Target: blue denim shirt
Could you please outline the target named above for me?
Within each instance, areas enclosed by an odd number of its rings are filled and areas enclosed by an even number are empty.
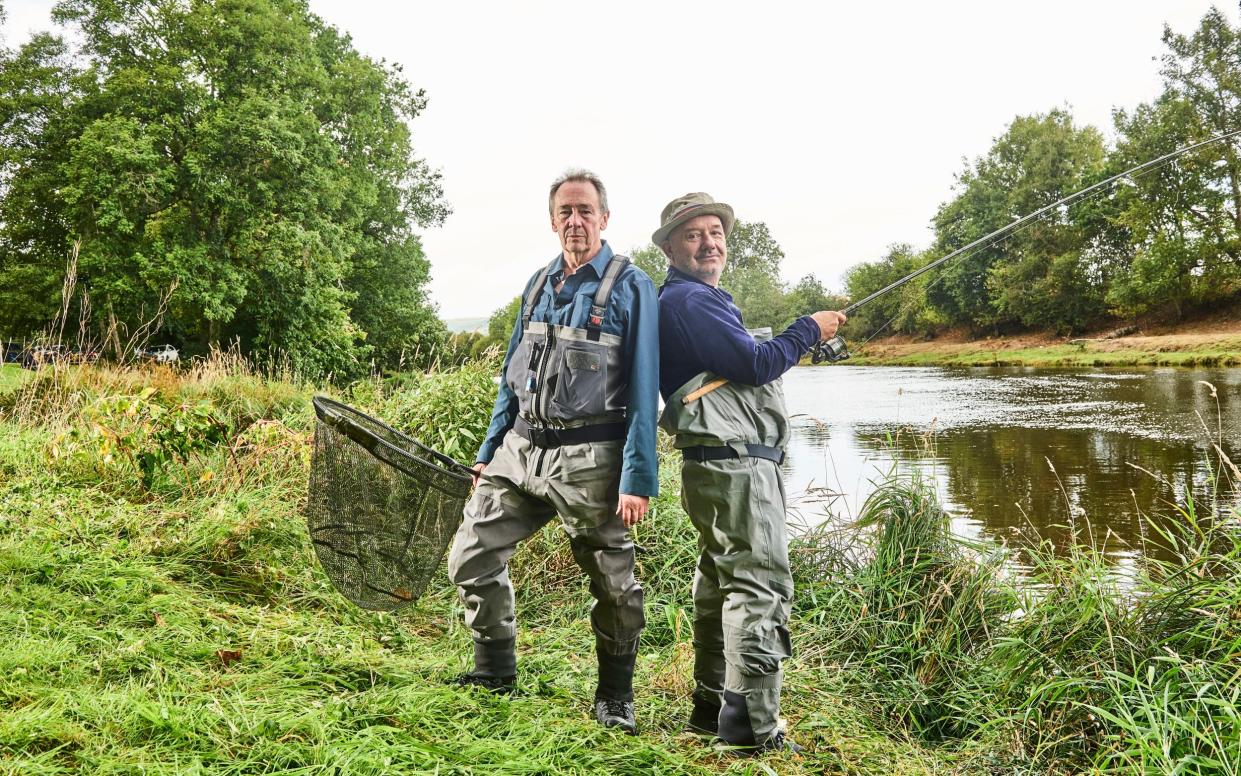
[[[811,316],[798,317],[785,331],[768,341],[758,344],[744,326],[740,312],[727,292],[670,267],[666,280],[659,293],[661,326],[659,336],[663,369],[659,386],[665,399],[697,374],[707,371],[738,383],[761,386],[776,379],[798,363],[800,359],[819,339],[820,329]]]
[[[658,462],[656,448],[659,364],[658,301],[654,285],[648,276],[631,264],[618,278],[612,292],[601,330],[621,337],[624,344],[622,365],[627,385],[626,417],[627,433],[624,447],[620,493],[641,496],[655,496],[658,492]],[[590,307],[604,270],[614,253],[605,241],[600,251],[566,280],[558,294],[554,287],[563,277],[563,254],[559,257],[552,273],[544,279],[543,268],[530,282],[544,281],[545,285],[532,313],[532,320],[579,328],[585,327]],[[477,463],[489,463],[516,419],[519,401],[503,377],[522,337],[520,308],[501,371],[501,381],[488,430],[476,458]],[[529,282],[522,293],[522,305],[531,288]]]

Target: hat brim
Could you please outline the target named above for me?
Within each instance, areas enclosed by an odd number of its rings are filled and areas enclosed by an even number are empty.
[[[675,217],[652,233],[652,242],[657,246],[661,245],[677,228],[692,219],[706,215],[715,215],[719,217],[723,225],[726,235],[730,234],[735,221],[733,209],[727,204],[719,202],[688,207],[677,213]]]

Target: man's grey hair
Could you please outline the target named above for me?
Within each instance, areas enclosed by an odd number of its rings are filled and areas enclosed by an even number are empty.
[[[549,213],[553,214],[555,196],[559,188],[564,184],[570,182],[589,182],[594,186],[598,194],[602,213],[609,213],[608,202],[606,188],[600,178],[594,173],[583,168],[572,168],[567,170],[551,184],[548,201]]]

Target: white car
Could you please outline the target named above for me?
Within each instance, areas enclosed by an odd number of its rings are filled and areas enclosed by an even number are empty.
[[[135,349],[135,356],[139,359],[152,361],[156,363],[176,363],[179,359],[179,352],[173,345],[162,345],[143,349],[139,348]]]

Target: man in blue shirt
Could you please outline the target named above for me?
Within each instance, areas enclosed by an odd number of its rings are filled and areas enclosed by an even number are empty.
[[[778,728],[782,662],[791,652],[787,625],[793,585],[788,563],[784,489],[779,467],[788,437],[788,421],[779,378],[817,342],[832,337],[845,315],[825,310],[797,319],[781,334],[760,344],[748,333],[731,296],[717,285],[727,260],[727,236],[734,223],[733,209],[699,192],[676,199],[665,208],[652,239],[669,258],[670,270],[660,293],[661,390],[667,404],[660,422],[682,452],[682,502],[699,535],[700,554],[693,586],[694,605],[695,687],[689,727],[755,753],[772,749],[800,750]]]
[[[642,591],[634,576],[634,546],[626,531],[643,518],[659,484],[655,441],[658,400],[658,305],[653,282],[623,256],[616,256],[601,236],[609,217],[606,189],[598,177],[584,170],[571,170],[553,183],[549,195],[550,220],[563,252],[528,281],[507,351],[492,420],[476,459],[476,485],[449,557],[449,576],[459,589],[475,644],[475,667],[457,681],[507,693],[513,688],[516,674],[514,601],[506,566],[517,545],[559,514],[579,566],[587,573],[595,602],[591,614],[600,671],[593,709],[600,724],[636,733],[632,681],[639,636],[644,624]]]

